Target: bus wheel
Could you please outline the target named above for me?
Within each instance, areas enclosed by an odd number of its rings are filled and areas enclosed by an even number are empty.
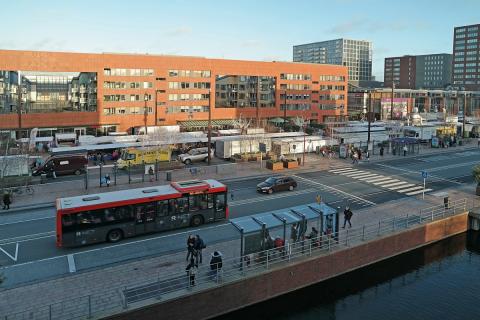
[[[112,243],[120,241],[123,237],[123,233],[122,231],[118,229],[116,229],[109,231],[109,233],[107,235],[107,241]]]
[[[196,227],[197,227],[203,224],[204,222],[204,220],[202,216],[198,215],[194,216],[193,216],[191,220],[191,226]]]

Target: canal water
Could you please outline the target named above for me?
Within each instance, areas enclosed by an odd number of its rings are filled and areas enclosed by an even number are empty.
[[[379,263],[297,291],[217,318],[217,320],[238,319],[248,320],[261,319],[289,320],[356,319],[376,319],[380,320],[391,319],[413,320],[444,319],[480,319],[480,233],[468,232]]]

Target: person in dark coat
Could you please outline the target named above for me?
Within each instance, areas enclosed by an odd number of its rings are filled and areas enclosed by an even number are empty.
[[[199,261],[201,264],[203,259],[202,254],[202,250],[206,248],[206,246],[203,240],[203,238],[202,240],[198,234],[195,237],[195,241],[194,248],[196,251],[196,262],[197,266]]]
[[[4,203],[3,208],[4,210],[8,210],[11,203],[11,198],[9,193],[8,192],[4,192],[3,197],[3,205]]]
[[[189,258],[192,259],[196,257],[197,253],[195,249],[195,236],[191,235],[190,234],[187,240],[187,254],[186,261],[189,261]]]
[[[350,221],[353,215],[353,213],[350,209],[349,207],[346,207],[344,211],[344,223],[342,228],[346,228],[345,227],[348,221],[349,227],[350,229],[352,226]]]

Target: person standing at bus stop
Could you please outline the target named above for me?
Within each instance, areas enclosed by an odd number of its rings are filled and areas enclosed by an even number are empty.
[[[10,209],[9,207],[11,203],[10,193],[9,195],[8,191],[4,191],[3,198],[3,208],[4,210],[8,210]]]
[[[195,236],[191,235],[190,234],[187,240],[187,254],[186,261],[189,261],[189,257],[191,259],[195,258],[197,254],[195,248],[195,240],[196,240]]]
[[[202,261],[202,250],[206,248],[206,246],[203,240],[203,238],[202,240],[198,234],[195,237],[195,241],[194,248],[196,252],[196,264],[200,263],[201,265]]]

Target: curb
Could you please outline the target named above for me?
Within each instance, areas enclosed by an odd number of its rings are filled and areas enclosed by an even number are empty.
[[[23,206],[13,207],[8,210],[2,211],[0,211],[0,214],[17,213],[15,212],[28,211],[34,209],[40,209],[52,207],[55,207],[55,203],[53,202],[48,202],[46,203],[41,203]]]

